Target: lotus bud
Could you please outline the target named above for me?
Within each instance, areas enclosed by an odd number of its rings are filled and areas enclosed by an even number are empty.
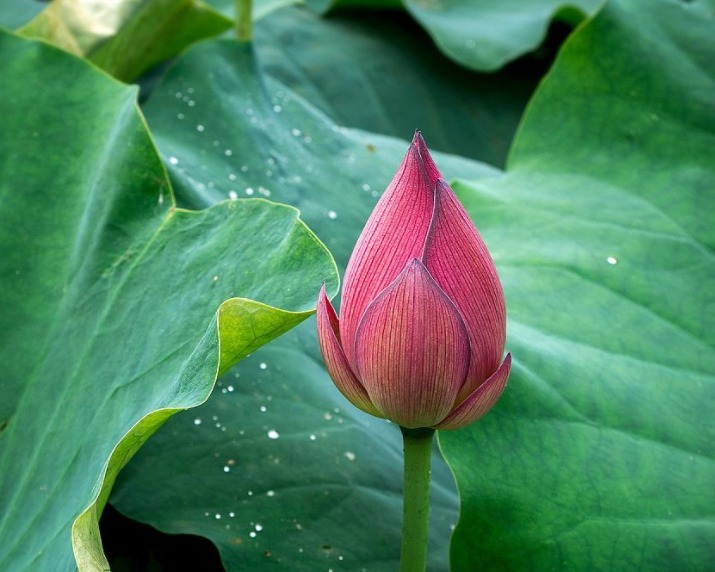
[[[431,158],[421,134],[417,131],[405,158],[367,222],[357,242],[345,272],[340,319],[321,288],[317,306],[317,325],[319,342],[328,372],[343,395],[361,410],[409,428],[455,429],[466,425],[486,414],[499,398],[507,382],[511,364],[510,354],[502,361],[506,331],[505,299],[493,260],[475,226]]]

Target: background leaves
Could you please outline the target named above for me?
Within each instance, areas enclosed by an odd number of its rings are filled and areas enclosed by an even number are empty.
[[[488,0],[391,0],[305,0],[308,6],[322,13],[334,8],[358,6],[368,8],[397,9],[403,6],[429,34],[440,51],[456,62],[470,69],[481,71],[493,71],[521,56],[538,48],[546,36],[549,25],[553,19],[575,26],[588,14],[593,13],[600,4],[599,0],[577,0],[573,2],[563,2],[559,0],[508,0],[495,3]]]
[[[344,265],[361,226],[397,166],[415,126],[422,129],[431,147],[464,156],[437,156],[438,163],[472,213],[496,259],[507,292],[510,349],[517,359],[509,388],[495,411],[470,429],[440,435],[440,443],[457,480],[462,503],[450,551],[453,570],[558,570],[707,569],[712,552],[713,425],[707,406],[713,398],[713,233],[713,78],[712,1],[616,1],[575,31],[528,107],[504,172],[472,161],[478,157],[500,168],[522,106],[548,62],[549,46],[493,75],[479,75],[449,63],[436,49],[468,68],[493,69],[534,48],[553,19],[573,26],[597,6],[541,2],[500,4],[523,29],[476,3],[407,4],[407,8],[435,38],[436,48],[402,11],[336,10],[320,20],[302,8],[277,8],[282,1],[257,3],[255,52],[225,40],[196,47],[178,61],[146,103],[147,119],[182,206],[221,213],[227,199],[261,197],[293,204]],[[251,356],[220,378],[215,392],[201,408],[174,416],[125,468],[112,500],[121,511],[167,531],[203,534],[217,543],[227,569],[392,570],[396,565],[399,530],[400,446],[395,428],[352,410],[326,378],[310,321]],[[11,97],[4,117],[14,117],[1,165],[27,168],[3,196],[14,196],[22,183],[34,188],[73,188],[53,179],[70,160],[63,155],[42,186],[32,177],[37,164],[54,161],[56,141],[65,141],[67,127],[95,118],[93,93],[82,80],[59,107],[53,94],[22,109],[33,121],[56,130],[25,129]],[[7,324],[36,329],[6,335],[8,416],[24,398],[23,366],[8,358],[26,352],[28,363],[45,363],[33,342],[47,335],[40,322],[18,318],[18,312],[53,312],[64,290],[48,281],[53,297],[26,296],[11,264],[3,279]],[[446,465],[436,458],[430,570],[446,570],[449,532],[457,517],[457,495]],[[168,184],[155,158],[150,166],[130,171],[153,190],[133,208],[149,221],[163,220],[157,192]],[[83,75],[63,62],[55,76],[44,71],[32,93]],[[51,250],[22,258],[27,268],[55,268],[64,258]],[[129,237],[141,242],[142,223],[108,230],[118,253]],[[122,180],[122,162],[105,161],[94,177]],[[14,75],[29,67],[27,61],[12,57],[1,60]],[[141,570],[128,545],[116,562]],[[124,442],[128,455],[149,433],[141,430]],[[102,499],[80,524],[91,534]],[[23,209],[7,229],[29,228]],[[107,454],[86,463],[98,475]],[[310,285],[299,293],[309,309],[313,302]],[[38,545],[28,535],[21,544],[28,554]],[[73,512],[46,508],[42,516],[77,514]],[[559,41],[561,27],[553,25],[549,42]],[[67,555],[67,545],[57,540],[57,554]],[[19,446],[3,462],[21,458]],[[7,446],[12,420],[0,444]],[[447,41],[464,48],[451,53]],[[58,119],[57,109],[75,122]],[[439,17],[450,25],[439,32]],[[229,15],[227,2],[215,5]]]
[[[581,0],[565,3],[559,0],[512,0],[495,3],[488,0],[451,0],[440,2],[417,0],[405,0],[406,8],[427,30],[441,51],[456,61],[474,70],[493,71],[516,58],[537,48],[545,37],[550,21],[554,19],[575,25],[587,14],[594,12],[601,2],[597,0]]]
[[[201,533],[217,543],[228,568],[275,566],[307,571],[327,565],[392,571],[398,563],[401,514],[401,445],[399,431],[381,420],[370,419],[347,405],[324,371],[312,321],[279,343],[273,343],[219,381],[221,389],[202,407],[171,422],[130,465],[120,481],[112,502],[120,511],[167,531]],[[177,63],[144,107],[153,132],[169,166],[179,200],[186,205],[206,205],[230,196],[266,196],[295,204],[328,244],[343,268],[365,218],[405,151],[404,142],[341,128],[281,84],[262,76],[252,55],[234,42],[220,41],[198,46]],[[448,539],[456,514],[456,499],[447,467],[438,463],[435,469],[433,568],[446,569]],[[494,175],[494,168],[446,157],[445,163],[477,177]],[[373,509],[381,514],[380,522],[375,522]],[[323,157],[340,157],[341,161],[325,161]],[[180,466],[183,478],[175,477]]]
[[[684,491],[676,481],[689,467],[660,475],[669,458],[656,443],[665,429],[644,442],[628,433],[656,422],[665,428],[664,412],[675,400],[669,391],[672,369],[659,367],[650,355],[665,355],[659,343],[671,343],[682,361],[683,343],[701,352],[709,350],[653,317],[652,304],[673,307],[673,297],[703,303],[703,291],[690,292],[690,285],[706,282],[713,272],[707,259],[692,264],[698,273],[680,275],[685,260],[697,254],[653,205],[636,197],[647,177],[637,165],[651,163],[649,146],[634,142],[628,157],[618,147],[605,157],[601,139],[588,146],[588,120],[600,126],[597,92],[606,92],[600,113],[614,113],[613,90],[598,89],[570,70],[596,69],[591,58],[608,63],[604,54],[593,53],[593,44],[609,45],[615,22],[586,27],[568,46],[583,60],[575,67],[568,51],[559,61],[542,110],[537,96],[515,148],[507,176],[484,170],[480,185],[456,185],[477,219],[500,265],[512,310],[510,347],[521,357],[504,405],[470,430],[441,436],[447,458],[455,469],[463,500],[462,519],[451,550],[454,568],[469,570],[479,564],[496,569],[641,566],[660,558],[667,562],[701,561],[710,546],[703,535],[703,489],[711,476],[707,468],[688,475],[701,485]],[[146,108],[161,148],[180,162],[172,171],[184,201],[210,202],[229,192],[266,192],[299,205],[312,226],[323,234],[342,265],[366,214],[353,218],[370,199],[355,190],[385,186],[364,177],[347,186],[354,172],[369,173],[361,158],[372,153],[370,166],[377,169],[387,144],[351,131],[320,130],[300,112],[306,107],[286,88],[268,80],[263,101],[250,90],[229,105],[234,88],[218,54],[206,46],[179,65]],[[322,519],[306,513],[316,501],[276,506],[247,498],[252,478],[244,473],[226,482],[237,483],[220,506],[250,507],[233,511],[242,543],[233,545],[213,531],[229,565],[268,566],[261,550],[269,552],[279,568],[293,555],[292,566],[317,567],[323,560],[316,537],[339,539],[326,545],[344,547],[341,531],[358,538],[367,525],[359,518]],[[303,329],[265,349],[261,363],[279,371],[267,387],[260,370],[239,371],[236,400],[279,412],[252,430],[260,439],[250,442],[250,458],[261,457],[258,474],[274,474],[268,481],[276,494],[287,484],[266,466],[286,453],[274,454],[269,433],[292,416],[284,412],[302,401],[321,402],[309,388],[325,382],[318,373],[288,376],[301,389],[281,389],[282,371],[302,371],[300,353],[316,351],[311,332]],[[170,531],[171,503],[147,510],[155,462],[148,447],[118,491],[118,507]],[[347,436],[347,440],[325,439],[318,470],[308,474],[292,472],[290,484],[320,481],[325,472],[342,471],[341,450],[350,452],[365,439]],[[669,558],[643,540],[644,528],[655,538],[667,538],[691,527],[687,520],[668,524],[667,514],[682,503],[696,513],[694,541],[669,544]],[[682,401],[668,417],[667,431],[687,437],[693,432],[682,415],[703,419],[696,402],[707,403],[702,393]],[[213,178],[224,161],[220,149],[227,139],[249,168]],[[648,113],[649,106],[629,92],[620,97],[625,114]],[[668,276],[660,293],[652,292],[652,261]],[[171,103],[171,95],[193,88],[195,107]],[[688,379],[697,389],[705,378],[680,364],[681,384]],[[366,559],[357,552],[340,553],[347,569]],[[357,136],[368,142],[353,153],[344,150],[345,141]],[[284,543],[295,521],[311,532]],[[372,569],[394,568],[389,551],[382,561],[370,561]],[[193,530],[216,528],[212,510]],[[570,84],[579,90],[570,108],[562,96]],[[400,489],[396,464],[389,476],[379,480]],[[200,494],[193,515],[208,505],[211,494]],[[184,159],[186,149],[202,149],[202,160]],[[445,173],[468,168],[438,159]],[[708,429],[697,443],[687,445],[703,450],[712,435]],[[619,524],[618,541],[598,527]],[[354,203],[346,209],[320,210],[319,205]],[[372,453],[382,471],[389,455]],[[304,451],[288,465],[301,466],[303,455],[315,456]],[[667,177],[655,181],[665,188],[673,188]],[[320,431],[319,414],[308,431]],[[252,541],[249,534],[257,522],[261,528]],[[237,124],[211,122],[230,116]],[[691,319],[696,328],[703,325],[694,311]],[[653,510],[665,511],[666,516],[646,517]],[[399,519],[395,516],[391,529],[396,538]],[[322,155],[340,159],[321,165]],[[520,146],[531,137],[534,151]],[[632,262],[647,255],[649,266]],[[391,531],[382,529],[376,537],[383,540]],[[622,128],[626,119],[606,122]],[[240,386],[254,394],[247,402]],[[301,443],[295,429],[286,436]],[[666,486],[671,496],[660,495],[659,486]],[[342,173],[328,174],[337,162]],[[654,92],[644,83],[639,94]],[[610,73],[634,73],[627,67]],[[278,525],[278,534],[262,534]],[[237,61],[225,51],[223,61]],[[672,86],[673,98],[683,90]],[[614,516],[611,505],[624,512]],[[340,233],[328,232],[339,223]]]
[[[304,9],[292,8],[278,11],[257,23],[255,43],[260,66],[263,70],[328,115],[339,125],[354,127],[403,139],[417,127],[428,126],[431,148],[480,160],[496,166],[503,166],[512,137],[527,101],[547,67],[546,63],[520,62],[496,74],[476,74],[456,65],[434,49],[429,37],[404,13],[379,11],[339,12],[326,19],[319,18]]]
[[[232,22],[199,0],[121,1],[117,2],[87,3],[80,0],[54,0],[41,13],[21,28],[21,33],[29,37],[45,39],[74,54],[85,57],[120,80],[131,81],[156,64],[176,55],[195,41],[221,34],[232,26]]]
[[[711,152],[715,140],[714,73],[703,63],[715,56],[711,35],[713,6],[661,2],[634,24],[630,2],[614,2],[570,40],[531,105],[511,155],[506,176],[480,184],[459,184],[457,188],[477,222],[491,238],[510,306],[509,345],[517,361],[505,399],[486,420],[460,433],[440,434],[440,441],[461,489],[462,511],[451,549],[453,569],[588,569],[705,570],[714,549],[713,493],[715,425],[709,412],[715,393],[715,339],[710,324],[715,306],[713,242],[713,190],[715,186]]]
[[[315,301],[312,292],[325,280],[334,292],[338,281],[330,255],[291,208],[261,200],[229,201],[198,213],[175,208],[167,177],[136,107],[136,91],[103,76],[84,63],[45,45],[2,33],[0,39],[6,94],[0,110],[7,128],[0,142],[2,275],[1,318],[4,403],[0,458],[1,563],[4,569],[65,569],[73,567],[71,536],[77,561],[84,569],[102,567],[104,559],[97,536],[97,520],[116,475],[142,443],[173,413],[206,400],[219,371],[310,315]]]

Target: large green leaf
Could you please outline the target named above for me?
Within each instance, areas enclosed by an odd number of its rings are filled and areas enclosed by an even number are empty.
[[[154,65],[176,55],[189,45],[199,40],[221,34],[232,26],[232,22],[200,0],[116,0],[88,3],[84,0],[53,0],[51,4],[21,29],[21,33],[29,37],[45,39],[76,55],[85,57],[117,78],[126,81],[131,81]]]
[[[449,57],[471,69],[485,71],[495,70],[528,52],[535,50],[545,38],[550,22],[554,18],[573,24],[577,23],[587,14],[593,12],[603,0],[577,0],[565,2],[561,0],[502,0],[498,2],[491,0],[405,0],[406,8],[428,31],[439,48]]]
[[[575,25],[599,6],[603,0],[501,0],[497,2],[490,0],[401,0],[405,8],[427,31],[439,49],[448,57],[472,70],[493,71],[537,48],[545,38],[550,24],[553,19]],[[320,13],[336,7],[362,6],[367,8],[384,7],[396,8],[400,6],[400,0],[306,0],[307,4]]]
[[[710,570],[715,549],[715,416],[715,329],[715,225],[715,104],[714,2],[683,3],[662,0],[643,12],[633,2],[615,1],[571,39],[531,105],[503,178],[457,187],[490,241],[505,285],[510,319],[508,345],[515,358],[514,372],[504,398],[488,417],[467,430],[439,436],[443,451],[455,472],[462,499],[461,520],[453,538],[452,559],[454,570]]]
[[[313,571],[328,566],[393,571],[399,559],[402,473],[400,433],[395,427],[358,412],[339,394],[324,371],[312,320],[289,337],[277,340],[220,380],[221,388],[203,407],[174,419],[134,459],[120,481],[112,501],[120,511],[169,532],[191,532],[208,536],[218,545],[228,569],[256,569],[271,565],[281,569]],[[233,42],[214,42],[195,47],[177,64],[144,108],[183,204],[198,206],[214,203],[235,192],[239,196],[267,194],[300,207],[302,215],[328,244],[343,268],[356,239],[375,202],[397,168],[408,143],[340,128],[279,83],[261,78],[252,59]],[[457,509],[451,477],[443,463],[436,460],[431,570],[446,570],[448,539]],[[496,169],[442,155],[439,160],[448,172],[470,172],[472,177],[496,175]],[[182,478],[176,478],[177,467],[182,467]],[[183,101],[189,93],[194,104]]]
[[[465,505],[451,555],[456,569],[470,570],[481,563],[493,569],[706,569],[704,555],[711,547],[713,426],[704,407],[712,398],[713,340],[705,329],[714,300],[701,286],[712,283],[712,168],[706,150],[712,147],[712,80],[704,75],[712,46],[696,23],[710,8],[661,4],[667,26],[634,17],[635,9],[611,8],[594,24],[581,30],[534,102],[506,175],[498,180],[493,172],[468,174],[471,164],[437,157],[446,175],[492,175],[491,183],[457,185],[493,250],[508,293],[511,347],[517,359],[510,387],[495,410],[473,428],[441,436],[442,445],[456,470]],[[221,380],[223,390],[192,416],[177,417],[130,466],[127,480],[118,488],[117,506],[166,530],[205,533],[221,547],[225,562],[315,570],[323,564],[348,566],[362,558],[362,539],[374,529],[370,507],[380,506],[385,519],[398,522],[387,500],[379,504],[370,495],[371,472],[391,466],[382,483],[397,491],[398,470],[389,446],[396,435],[377,438],[361,414],[352,412],[316,366],[316,345],[308,324]],[[327,240],[342,265],[374,200],[371,193],[382,190],[407,144],[353,131],[340,130],[307,108],[285,86],[253,84],[254,72],[227,44],[203,47],[187,57],[155,95],[148,112],[181,197],[187,204],[206,205],[233,192],[271,195],[302,206],[306,219]],[[189,481],[166,492],[164,502],[151,502],[158,489],[152,483],[153,470],[163,476],[161,450],[172,448],[186,459],[185,466],[212,455],[219,444],[201,433],[212,422],[216,430],[232,436],[213,464],[192,472]],[[340,511],[322,519],[295,505],[293,485],[308,501],[327,491],[326,481],[350,490],[365,509],[348,520]],[[327,434],[323,451],[313,458],[308,445],[337,419],[332,407],[340,407],[341,426],[362,427],[356,437]],[[367,565],[377,569],[394,565],[398,530],[379,531],[390,536],[379,549],[380,559]],[[230,404],[270,417],[243,426],[229,422]],[[673,43],[683,49],[679,66],[647,65],[646,53],[674,57]],[[360,467],[366,438],[381,444]],[[691,14],[692,22],[680,26],[677,9]],[[304,414],[312,418],[302,432],[293,428]],[[220,483],[199,492],[190,483]],[[267,474],[261,491],[248,487]],[[172,510],[173,501],[186,502],[187,510]],[[286,495],[285,508],[274,502],[279,492]],[[233,494],[227,496],[219,481],[223,476]],[[445,530],[435,527],[433,536],[439,543]],[[310,451],[305,463],[293,450]],[[306,492],[305,479],[321,485]],[[180,452],[183,440],[195,450]],[[238,78],[224,68],[237,65]]]
[[[204,406],[175,416],[142,450],[121,475],[111,502],[127,515],[168,532],[202,534],[217,544],[226,570],[290,570],[310,572],[317,569],[367,569],[388,572],[398,568],[401,522],[401,437],[395,427],[357,411],[339,394],[325,373],[313,333],[316,324],[312,320],[252,355],[218,382],[217,390]],[[452,525],[456,522],[456,498],[448,468],[442,462],[434,464],[432,506],[431,570],[447,570],[447,547]]]
[[[46,45],[3,33],[0,37],[0,69],[4,90],[0,111],[4,123],[0,141],[0,359],[2,363],[0,417],[0,567],[4,570],[72,570],[73,552],[82,570],[104,568],[96,521],[119,470],[149,436],[173,413],[205,401],[219,372],[311,314],[316,290],[324,279],[336,290],[335,267],[325,248],[298,218],[296,209],[262,200],[227,201],[198,213],[176,208],[169,182],[136,105],[136,89],[123,86],[75,58]]]
[[[434,49],[426,35],[406,14],[399,12],[340,12],[325,20],[304,9],[294,8],[278,11],[256,25],[256,49],[264,70],[333,118],[338,124],[403,138],[417,128],[427,129],[431,148],[482,160],[503,167],[513,134],[527,100],[545,70],[526,61],[492,76],[470,72],[451,62]]]

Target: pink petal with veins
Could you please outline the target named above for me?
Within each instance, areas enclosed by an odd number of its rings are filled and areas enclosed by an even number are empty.
[[[356,359],[358,374],[372,402],[389,419],[407,428],[432,426],[446,416],[452,408],[469,366],[469,346],[467,330],[455,306],[439,287],[419,260],[413,258],[399,276],[367,308],[359,325],[356,337]]]
[[[412,143],[397,173],[373,211],[357,242],[345,272],[341,309],[340,331],[344,351],[349,363],[355,366],[355,335],[359,321],[369,303],[400,274],[410,260],[421,255],[432,216],[434,201],[434,185],[427,173],[417,145]]]
[[[344,396],[355,405],[366,412],[379,417],[384,417],[374,406],[371,402],[366,391],[351,369],[340,344],[339,333],[339,321],[331,304],[327,297],[323,286],[320,291],[317,307],[317,327],[319,343],[327,370],[337,387]]]
[[[412,144],[416,146],[423,161],[425,169],[432,182],[435,183],[439,179],[443,178],[439,170],[434,162],[423,138],[420,132],[416,131],[412,141]]]
[[[506,312],[503,291],[492,259],[483,241],[470,218],[449,186],[441,178],[437,183],[434,218],[426,241],[423,261],[431,275],[458,308],[468,329],[471,349],[470,369],[458,399],[460,401],[482,384],[498,367],[504,350],[506,331]]]

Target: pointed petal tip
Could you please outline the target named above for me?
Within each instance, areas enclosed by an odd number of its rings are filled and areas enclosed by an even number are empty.
[[[328,299],[325,287],[325,282],[323,282],[319,291],[316,307],[316,313],[329,313],[328,307],[329,309],[334,311],[331,304],[329,299]]]
[[[434,427],[439,430],[449,430],[461,428],[474,422],[488,413],[499,399],[507,384],[512,362],[511,354],[507,353],[505,358],[497,370],[483,383],[475,390],[443,420]]]
[[[433,184],[443,177],[432,158],[425,141],[420,130],[416,130],[412,142],[411,148],[416,148],[419,155],[420,162],[426,173]]]
[[[344,274],[341,309],[341,333],[345,351],[350,363],[354,365],[354,336],[359,320],[368,304],[395,279],[412,257],[421,256],[424,243],[434,211],[434,184],[427,171],[423,157],[417,144],[413,144],[409,148],[397,172],[373,211],[356,243]]]

